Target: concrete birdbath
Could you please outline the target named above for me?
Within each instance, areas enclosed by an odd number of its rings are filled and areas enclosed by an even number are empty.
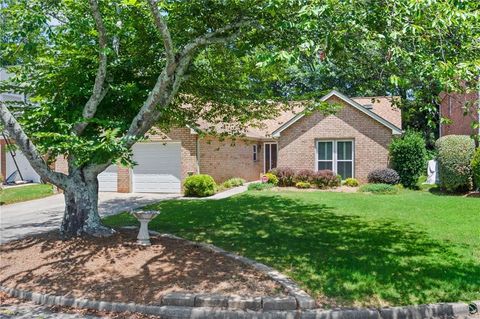
[[[137,211],[132,211],[131,214],[137,218],[137,219],[140,223],[140,227],[139,232],[137,238],[137,243],[140,245],[146,246],[150,246],[151,245],[149,233],[148,228],[148,223],[155,217],[161,213],[158,211],[145,211],[139,210]]]

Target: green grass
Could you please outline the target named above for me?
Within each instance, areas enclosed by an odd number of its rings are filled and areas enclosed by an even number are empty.
[[[311,294],[325,301],[325,305],[341,304],[346,306],[355,305],[359,306],[400,305],[439,302],[480,300],[480,200],[476,198],[466,198],[458,196],[440,196],[427,190],[419,191],[402,190],[398,195],[379,195],[358,193],[250,191],[241,195],[218,201],[167,201],[148,207],[162,210],[161,214],[149,224],[152,229],[177,235],[193,240],[207,242],[267,264],[289,275]],[[107,225],[116,226],[137,224],[135,220],[126,213],[105,219]]]
[[[20,186],[8,188],[4,189],[0,191],[0,205],[4,205],[9,204],[31,200],[45,197],[53,195],[53,190],[51,185],[45,184],[35,184],[37,185]]]

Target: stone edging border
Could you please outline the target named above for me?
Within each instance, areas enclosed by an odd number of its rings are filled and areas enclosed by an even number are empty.
[[[469,315],[478,312],[480,308],[480,300],[474,302],[469,305],[464,303],[451,303],[422,305],[418,306],[371,309],[322,310],[318,309],[282,311],[267,311],[233,310],[219,308],[205,307],[167,306],[144,305],[132,303],[122,303],[91,300],[37,293],[0,286],[0,290],[15,298],[30,300],[37,304],[48,305],[54,305],[87,309],[110,312],[128,312],[159,316],[164,319],[257,319],[410,319],[433,318],[449,318]]]
[[[262,307],[266,310],[285,310],[306,309],[311,309],[316,308],[316,303],[314,299],[304,291],[292,280],[276,270],[263,264],[250,259],[224,250],[214,245],[191,241],[171,234],[163,234],[153,231],[149,231],[152,235],[179,240],[181,240],[195,246],[217,253],[221,255],[238,261],[253,268],[258,271],[266,275],[286,289],[291,297],[282,298],[264,297],[262,301]]]
[[[207,318],[236,319],[367,319],[401,319],[442,318],[464,316],[471,314],[480,313],[480,299],[469,304],[463,303],[443,303],[401,307],[342,309],[323,310],[317,308],[314,300],[291,279],[272,268],[247,258],[226,251],[213,245],[191,241],[174,235],[150,231],[151,235],[180,240],[188,243],[239,261],[263,273],[284,287],[288,292],[290,296],[282,297],[265,297],[247,298],[208,294],[172,293],[165,295],[161,301],[161,305],[144,305],[140,304],[100,301],[38,293],[7,287],[0,285],[0,290],[13,297],[30,300],[38,304],[64,306],[111,312],[133,312],[160,316],[167,319]],[[123,227],[128,230],[137,227]]]

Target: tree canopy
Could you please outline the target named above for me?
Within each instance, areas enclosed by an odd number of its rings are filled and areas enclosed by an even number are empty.
[[[60,0],[3,0],[0,10],[0,64],[15,76],[0,84],[0,91],[24,92],[29,98],[26,106],[1,102],[0,119],[39,174],[46,180],[66,190],[66,201],[77,207],[69,212],[77,224],[72,230],[99,223],[98,213],[84,213],[96,205],[96,198],[81,198],[76,193],[96,194],[96,176],[109,165],[116,162],[130,163],[130,147],[155,125],[163,129],[188,125],[194,129],[199,120],[222,125],[234,123],[229,129],[238,133],[249,123],[275,116],[277,111],[288,105],[270,101],[309,100],[314,107],[324,107],[315,99],[334,87],[350,95],[379,94],[401,95],[404,99],[408,115],[431,121],[435,115],[433,100],[441,90],[473,90],[479,71],[479,1],[435,0],[363,0],[355,1],[333,0],[188,0],[96,0],[82,1]],[[53,172],[44,160],[60,155],[69,159],[69,174]]]

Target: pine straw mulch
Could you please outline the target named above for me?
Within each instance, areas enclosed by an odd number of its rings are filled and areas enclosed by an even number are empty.
[[[162,296],[170,292],[210,293],[253,297],[260,296],[273,296],[285,294],[282,287],[265,275],[246,265],[232,259],[191,244],[185,241],[157,236],[152,237],[152,246],[144,247],[136,245],[136,230],[120,230],[113,236],[101,239],[89,238],[76,238],[62,241],[58,232],[51,232],[11,242],[0,246],[0,283],[5,286],[42,293],[97,300],[123,302],[133,302],[141,304],[159,304]]]

